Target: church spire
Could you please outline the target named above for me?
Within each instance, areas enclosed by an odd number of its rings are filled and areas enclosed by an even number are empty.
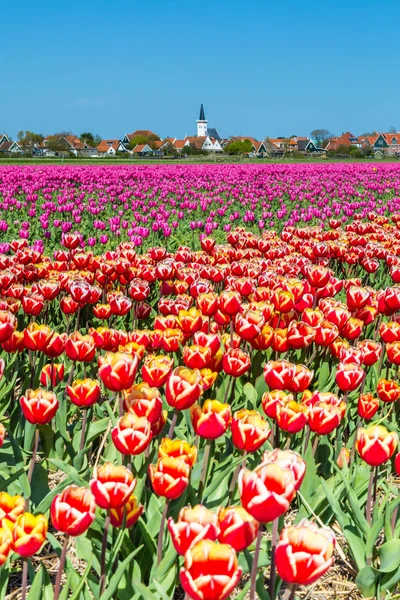
[[[205,116],[203,104],[201,104],[200,111],[199,121],[205,121]]]

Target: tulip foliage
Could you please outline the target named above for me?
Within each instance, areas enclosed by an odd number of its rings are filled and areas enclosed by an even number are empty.
[[[0,190],[4,210],[28,216],[1,221],[0,292],[0,600],[20,588],[22,597],[85,600],[89,598],[151,599],[223,600],[228,597],[294,600],[300,586],[322,586],[338,556],[364,597],[384,598],[400,583],[400,522],[397,478],[400,474],[398,427],[400,412],[400,258],[397,166],[365,167],[304,167],[308,176],[301,178],[298,169],[211,167],[164,169],[93,168],[1,169]]]

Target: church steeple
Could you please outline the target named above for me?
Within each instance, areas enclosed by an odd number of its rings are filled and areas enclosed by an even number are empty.
[[[205,121],[205,116],[203,104],[201,104],[200,111],[199,121]]]
[[[197,136],[199,137],[203,137],[207,136],[208,123],[205,117],[205,114],[203,104],[201,104],[200,111],[199,119],[197,121]]]

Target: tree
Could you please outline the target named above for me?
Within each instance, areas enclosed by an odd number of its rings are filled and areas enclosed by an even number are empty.
[[[227,144],[228,145],[224,148],[224,152],[231,154],[242,154],[249,153],[253,151],[253,146],[250,140],[237,140]]]
[[[332,137],[332,134],[326,129],[314,129],[310,134],[311,138],[315,140],[318,145],[322,145],[325,141]]]
[[[17,132],[17,138],[19,142],[23,146],[32,146],[35,144],[41,144],[44,138],[43,134],[33,132],[28,130],[25,131],[21,130]]]
[[[389,129],[389,133],[395,134],[396,132],[397,134],[397,131],[396,127],[392,125]]]
[[[71,148],[64,136],[65,135],[57,134],[56,135],[48,136],[47,141],[47,147],[51,150],[55,152],[69,152]]]
[[[82,143],[86,143],[91,146],[93,147],[97,147],[100,143],[102,139],[100,135],[98,134],[94,134],[90,132],[82,132],[80,136],[80,140]]]
[[[134,149],[135,146],[139,144],[141,145],[143,144],[147,144],[149,139],[145,136],[137,136],[133,138],[130,141],[129,145],[130,149]]]
[[[178,156],[178,152],[174,146],[168,142],[168,143],[163,146],[162,151],[164,155]]]
[[[373,132],[367,132],[363,133],[358,136],[360,138],[366,137],[373,136],[377,135],[377,132],[375,131],[371,131]]]

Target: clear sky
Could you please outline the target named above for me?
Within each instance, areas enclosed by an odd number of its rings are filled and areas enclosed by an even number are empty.
[[[400,3],[396,0],[336,0],[332,1],[266,0],[139,0],[0,0],[0,130],[15,136],[19,128],[47,134],[61,130],[92,131],[108,138],[118,138],[137,129],[150,129],[162,136],[180,137],[195,133],[200,103],[204,103],[209,125],[218,128],[220,135],[250,135],[258,138],[309,134],[313,128],[325,128],[336,134],[349,130],[356,134],[371,130],[387,130],[391,125],[400,130],[400,45],[399,41]]]

